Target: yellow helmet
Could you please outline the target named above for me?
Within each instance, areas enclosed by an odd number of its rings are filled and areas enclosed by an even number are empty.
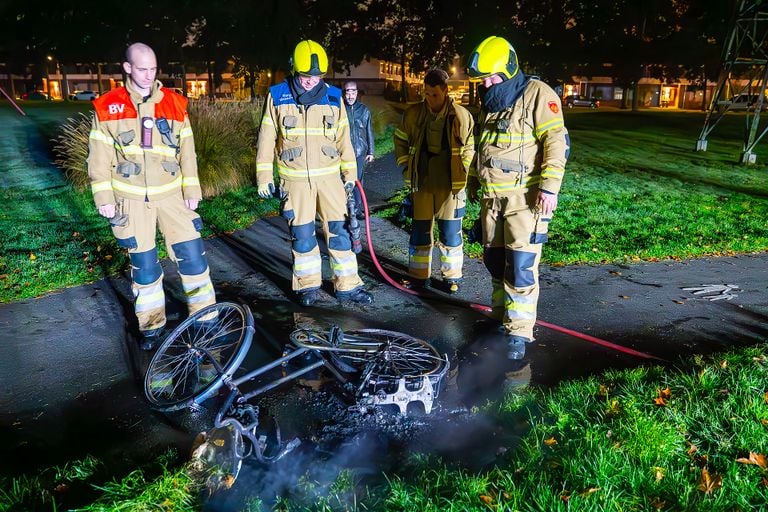
[[[328,64],[328,58],[326,53],[322,46],[316,42],[311,40],[303,40],[296,45],[291,60],[291,64],[294,74],[314,76],[322,76],[327,72]]]
[[[512,78],[518,73],[519,69],[516,52],[510,43],[505,38],[494,36],[487,38],[477,46],[470,56],[468,67],[468,73],[471,81],[479,81],[487,77],[497,73],[503,75],[508,79]]]

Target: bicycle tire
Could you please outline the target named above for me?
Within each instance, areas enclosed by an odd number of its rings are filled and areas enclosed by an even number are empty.
[[[351,368],[358,372],[370,367],[377,359],[381,359],[379,368],[386,369],[389,377],[402,376],[412,377],[439,374],[445,367],[446,361],[430,344],[420,339],[398,332],[379,329],[363,329],[346,331],[341,343],[335,344],[323,333],[302,329],[292,332],[289,339],[299,347],[328,352],[334,364]],[[415,356],[420,364],[404,364],[409,362],[406,354]]]
[[[226,379],[230,378],[239,367],[249,350],[255,329],[253,317],[248,307],[230,302],[220,302],[206,307],[187,318],[165,339],[151,360],[144,379],[145,396],[153,408],[166,412],[176,411],[203,402],[215,394]],[[209,358],[213,356],[223,372],[218,372]],[[212,319],[205,319],[213,313],[217,316]]]

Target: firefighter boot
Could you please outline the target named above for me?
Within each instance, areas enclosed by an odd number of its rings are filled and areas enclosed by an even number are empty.
[[[309,289],[311,290],[302,291],[298,293],[298,299],[301,306],[308,307],[313,305],[317,301],[318,297],[318,289]]]
[[[532,341],[524,337],[515,335],[507,334],[508,352],[507,359],[514,360],[520,360],[525,357],[526,345]]]
[[[165,326],[141,332],[141,338],[139,341],[141,350],[146,351],[154,351],[162,341],[165,334]]]
[[[366,291],[361,288],[358,288],[350,292],[337,292],[337,299],[342,302],[351,302],[359,304],[370,304],[374,302],[372,295]]]

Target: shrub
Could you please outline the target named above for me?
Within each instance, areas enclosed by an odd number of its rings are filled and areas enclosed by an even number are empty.
[[[210,197],[251,184],[255,176],[255,152],[256,138],[261,117],[263,100],[252,103],[211,103],[206,101],[190,102],[189,111],[196,147],[199,175],[203,196]],[[55,162],[64,172],[70,182],[78,189],[86,189],[89,184],[86,162],[88,151],[88,140],[91,127],[91,114],[82,114],[74,118],[69,118],[60,127],[60,134],[53,139]]]
[[[89,184],[86,162],[88,151],[88,142],[92,119],[92,113],[81,113],[76,117],[67,119],[60,127],[61,134],[51,140],[54,144],[53,149],[55,157],[54,163],[63,170],[68,180],[79,190],[85,189]]]
[[[190,102],[189,112],[196,146],[199,175],[204,197],[214,196],[252,183],[255,178],[255,147],[261,111],[261,102],[247,103],[226,102],[212,103],[205,101]]]

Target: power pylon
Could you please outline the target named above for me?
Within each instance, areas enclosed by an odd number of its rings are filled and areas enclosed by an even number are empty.
[[[765,101],[765,92],[768,85],[768,3],[764,0],[736,0],[734,14],[723,50],[718,83],[712,98],[696,147],[697,151],[707,151],[707,138],[734,103],[733,99],[741,95],[749,100],[750,105],[746,114],[746,131],[740,159],[742,164],[753,164],[757,161],[753,150],[768,131],[768,125],[761,127],[760,122],[761,111],[768,107]]]

